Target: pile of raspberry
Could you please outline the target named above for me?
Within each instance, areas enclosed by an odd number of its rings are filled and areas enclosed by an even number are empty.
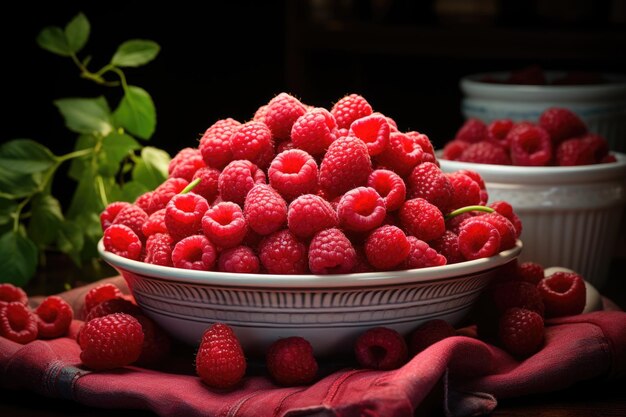
[[[447,143],[443,150],[443,159],[476,163],[523,166],[576,166],[615,162],[615,156],[609,153],[609,144],[602,136],[589,132],[585,123],[569,109],[553,107],[542,112],[537,123],[525,121],[517,122],[507,119],[500,119],[487,124],[478,119],[469,118],[457,132],[453,140]]]
[[[133,203],[113,202],[100,214],[105,250],[125,257],[157,265],[199,270],[242,273],[295,274],[331,274],[432,267],[490,256],[514,246],[521,232],[521,223],[507,202],[487,203],[488,195],[480,175],[473,171],[441,172],[429,137],[416,131],[401,132],[392,119],[374,110],[364,97],[352,93],[337,101],[330,110],[306,105],[291,95],[282,92],[257,110],[252,119],[244,123],[229,118],[216,121],[202,136],[197,146],[182,149],[170,161],[168,179],[155,189],[140,196]]]

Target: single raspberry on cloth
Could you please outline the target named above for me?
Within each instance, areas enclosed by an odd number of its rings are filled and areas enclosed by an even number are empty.
[[[385,327],[376,327],[368,330],[361,334],[357,339],[354,346],[354,350],[355,356],[359,364],[364,368],[379,370],[387,370],[396,369],[403,365],[408,360],[408,350],[407,345],[403,337],[396,330]]]
[[[72,321],[74,315],[72,307],[63,299],[57,296],[47,296],[35,310],[35,314],[37,317],[38,337],[47,339],[59,337],[66,334]]]
[[[12,301],[0,307],[0,336],[21,344],[26,344],[36,339],[38,335],[38,330],[37,317],[31,312],[27,306],[20,301]]]
[[[457,334],[455,328],[445,320],[439,319],[434,319],[425,322],[413,330],[409,335],[408,340],[409,355],[414,356],[428,347],[446,338],[454,336]]]
[[[544,336],[544,323],[542,317],[535,312],[521,308],[512,308],[503,313],[499,321],[498,337],[505,350],[511,354],[518,357],[527,357],[537,352],[543,344]]]
[[[28,297],[25,291],[21,288],[9,283],[2,283],[0,286],[0,308],[10,302],[16,301],[26,305],[28,304]]]
[[[582,277],[578,274],[570,272],[556,272],[540,281],[537,287],[545,305],[545,313],[547,318],[580,314],[584,309],[586,301],[586,290],[585,283]]]
[[[247,365],[242,348],[234,332],[228,325],[221,323],[215,323],[208,328],[203,335],[196,356],[195,364],[196,372],[202,381],[211,388],[228,389],[235,387],[241,381],[245,374]]]
[[[297,336],[293,336],[277,340],[272,343],[268,349],[266,355],[266,365],[269,373],[276,383],[280,385],[287,386],[305,385],[314,381],[318,370],[318,365],[311,345],[306,339]]]

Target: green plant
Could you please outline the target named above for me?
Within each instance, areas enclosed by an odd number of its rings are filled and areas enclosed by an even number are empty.
[[[40,262],[45,262],[45,253],[51,249],[65,253],[78,265],[98,260],[96,245],[102,234],[99,223],[99,214],[107,204],[113,201],[132,201],[139,195],[154,188],[166,178],[170,156],[162,150],[141,144],[138,140],[146,141],[153,135],[156,125],[156,110],[151,97],[143,88],[128,84],[123,68],[142,66],[153,60],[161,48],[153,41],[136,39],[123,42],[106,65],[94,72],[89,69],[91,55],[81,60],[77,55],[86,44],[90,34],[90,22],[81,12],[63,28],[54,26],[44,28],[36,39],[39,46],[50,52],[71,59],[78,68],[82,78],[108,88],[107,93],[122,95],[113,111],[104,95],[93,98],[63,98],[53,102],[63,117],[67,128],[78,135],[75,141],[74,151],[63,155],[56,155],[43,144],[31,139],[15,139],[0,145],[0,272],[0,281],[23,285],[33,277]],[[68,176],[76,183],[71,198],[65,208],[52,193],[52,184],[60,166],[69,162]]]

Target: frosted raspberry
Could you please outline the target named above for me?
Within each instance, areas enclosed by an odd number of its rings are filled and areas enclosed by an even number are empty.
[[[291,134],[291,138],[294,146],[314,156],[321,156],[338,136],[337,125],[334,116],[324,108],[314,108],[298,118],[292,127]]]
[[[337,211],[339,222],[343,229],[354,231],[366,231],[371,230],[381,225],[384,220],[386,215],[386,211],[383,200],[373,188],[367,187],[358,187],[345,193],[341,198],[337,206]]]
[[[487,137],[488,139],[496,141],[506,149],[509,147],[507,140],[507,135],[514,125],[513,121],[509,119],[499,119],[491,122],[487,127]]]
[[[35,310],[35,314],[38,318],[37,322],[39,338],[55,338],[60,337],[66,334],[69,328],[73,318],[73,309],[65,300],[57,296],[47,296]]]
[[[365,98],[357,94],[351,94],[346,96],[345,96],[335,103],[331,110],[331,114],[335,117],[338,127],[349,129],[351,124],[356,120],[371,115],[373,112],[372,108]]]
[[[280,385],[289,386],[303,385],[311,383],[315,379],[318,369],[311,344],[304,338],[296,336],[292,336],[275,341],[270,346],[266,354],[266,365],[269,373],[275,382]]]
[[[100,220],[102,231],[103,231],[107,228],[112,224],[116,217],[123,209],[127,208],[132,205],[127,202],[118,201],[109,204],[102,212],[100,215]]]
[[[12,301],[0,308],[0,336],[21,344],[26,344],[36,339],[38,335],[38,326],[36,316],[29,310],[27,306],[19,301]]]
[[[247,159],[262,169],[266,168],[274,157],[274,146],[272,138],[272,133],[265,123],[257,121],[250,121],[240,126],[230,137],[230,147],[234,160],[240,160]]]
[[[506,165],[511,165],[511,158],[505,148],[496,142],[488,141],[477,142],[469,145],[456,160],[464,162]]]
[[[454,189],[448,178],[437,165],[429,162],[424,162],[413,169],[407,180],[407,190],[409,198],[422,198],[436,206],[443,212],[448,212],[453,202]]]
[[[525,357],[532,355],[540,349],[543,343],[544,337],[544,322],[540,315],[532,311],[519,308],[513,308],[504,313],[500,319],[498,336],[500,341],[505,349],[514,356]]]
[[[410,252],[411,246],[407,237],[401,229],[395,226],[385,225],[374,230],[367,238],[365,245],[365,251],[368,262],[375,268],[379,270],[390,270],[402,263],[406,259]]]
[[[556,164],[560,166],[571,166],[588,165],[596,163],[596,159],[594,153],[591,143],[581,138],[571,138],[573,139],[568,139],[561,142],[556,149]]]
[[[202,157],[200,150],[196,148],[184,148],[178,152],[170,162],[168,168],[169,177],[182,178],[190,182],[198,169],[205,167],[205,163]]]
[[[188,236],[196,234],[201,230],[201,224],[202,218],[208,208],[208,202],[201,196],[192,192],[175,195],[168,203],[166,207],[165,222],[168,232],[174,241],[178,241]]]
[[[406,198],[406,186],[404,180],[399,175],[392,171],[383,169],[377,169],[368,176],[367,186],[373,188],[383,199],[387,211],[390,212],[399,209]]]
[[[497,212],[486,213],[479,216],[480,220],[489,222],[496,227],[500,235],[500,247],[498,252],[513,248],[516,242],[516,230],[512,223],[505,217]]]
[[[218,169],[207,167],[202,167],[197,170],[191,181],[198,179],[202,180],[193,188],[193,192],[205,198],[210,203],[214,201],[218,193],[218,180],[220,173]]]
[[[514,165],[529,166],[547,166],[552,158],[552,145],[549,134],[542,127],[527,123],[522,122],[513,127],[507,136],[507,140],[510,146],[511,161]]]
[[[570,110],[563,108],[552,107],[543,111],[539,118],[538,123],[549,135],[553,144],[557,145],[563,141],[570,138],[581,136],[587,133],[587,127],[580,117]]]
[[[452,337],[456,335],[456,329],[446,321],[441,319],[432,319],[420,325],[410,333],[408,346],[410,355],[414,356],[434,344],[449,337]]]
[[[243,207],[245,198],[249,190],[256,184],[265,183],[265,174],[254,164],[246,160],[236,160],[228,164],[222,171],[218,179],[218,187],[219,193],[223,201],[231,201]]]
[[[406,201],[400,209],[399,214],[400,223],[407,234],[412,235],[423,241],[429,242],[442,236],[446,229],[443,215],[439,209],[424,199],[420,198],[414,198]]]
[[[221,252],[218,259],[218,270],[223,272],[242,273],[258,273],[260,269],[260,262],[254,251],[249,247],[244,245],[226,249]]]
[[[198,147],[202,155],[204,161],[206,165],[214,168],[221,169],[233,160],[232,153],[230,147],[230,137],[239,127],[242,124],[232,118],[224,119],[218,121],[208,128],[200,140]]]
[[[407,257],[400,265],[400,269],[414,269],[446,265],[447,261],[446,258],[431,247],[427,243],[412,236],[407,236],[407,239],[410,245],[409,253]]]
[[[449,209],[452,210],[463,207],[473,205],[477,205],[481,203],[481,191],[479,185],[473,179],[466,175],[458,172],[445,174],[449,181],[453,189],[451,202]]]
[[[392,170],[402,177],[408,175],[416,165],[422,162],[424,157],[424,152],[417,140],[413,137],[400,132],[391,132],[389,138],[389,143],[387,147],[381,154],[377,156],[376,160],[378,164]]]
[[[270,184],[285,200],[290,201],[300,195],[304,194],[315,193],[318,188],[318,169],[317,164],[311,155],[300,149],[291,149],[283,152],[277,155],[272,162],[268,170],[268,179]]]
[[[256,232],[262,235],[267,235],[276,231],[283,227],[287,219],[287,204],[283,198],[270,185],[262,184],[256,184],[248,193],[245,200],[243,213],[249,227]]]
[[[399,368],[407,361],[408,355],[408,349],[404,338],[394,329],[383,327],[376,327],[368,330],[359,336],[355,343],[354,350],[356,358],[361,367],[366,368],[380,370],[389,370]]]
[[[350,125],[349,134],[357,137],[363,141],[367,146],[370,156],[378,155],[386,148],[389,140],[390,130],[389,125],[385,116],[372,114],[356,120]]]
[[[246,370],[246,362],[242,348],[238,339],[233,331],[228,325],[221,323],[215,323],[208,328],[203,335],[196,356],[195,365],[196,371],[203,383],[213,388],[228,389],[234,387],[241,381],[245,374]]]
[[[443,151],[443,159],[450,160],[458,160],[466,149],[471,145],[471,143],[458,140],[452,140],[445,144]]]
[[[169,178],[157,187],[154,191],[148,192],[138,197],[135,204],[140,207],[149,215],[161,209],[164,209],[171,198],[182,191],[189,183],[188,181],[182,178]]]
[[[308,258],[309,270],[314,274],[338,274],[351,272],[355,266],[357,261],[357,257],[355,249],[350,241],[341,230],[334,228],[323,230],[314,235],[309,245]]]
[[[137,260],[140,258],[142,249],[142,243],[141,241],[134,231],[127,226],[120,224],[112,225],[105,230],[103,236],[103,242],[105,250],[126,258]]]
[[[286,140],[290,139],[291,131],[293,126],[297,119],[306,113],[306,108],[298,99],[286,93],[281,93],[269,101],[264,117],[264,121],[270,129],[275,140]]]
[[[595,134],[588,134],[581,137],[581,139],[585,142],[591,147],[594,158],[594,162],[597,163],[601,162],[605,157],[609,156],[609,144],[605,138],[599,135]]]
[[[488,132],[487,127],[484,122],[475,118],[471,118],[466,120],[459,130],[455,133],[455,140],[459,140],[471,143],[475,143],[480,142],[487,138]]]
[[[9,283],[0,283],[0,309],[5,305],[10,302],[16,301],[26,305],[28,304],[28,297],[25,291],[21,288]]]
[[[193,235],[185,238],[176,243],[172,252],[172,262],[174,267],[186,269],[209,271],[213,269],[217,256],[217,252],[211,241],[203,235]]]
[[[452,264],[466,261],[460,251],[458,243],[458,235],[450,230],[446,230],[442,236],[430,242],[430,246],[439,253],[446,258],[446,264]]]
[[[90,289],[85,296],[84,300],[84,304],[85,312],[88,313],[94,308],[101,303],[108,300],[120,298],[123,298],[123,295],[119,288],[113,284],[109,283],[101,283]]]
[[[202,219],[202,228],[205,235],[216,245],[221,248],[227,248],[239,245],[246,235],[248,228],[242,209],[236,204],[231,202],[221,202],[208,209],[205,213]]]
[[[335,209],[326,200],[316,195],[310,194],[306,194],[297,198],[291,202],[288,208],[287,219],[289,230],[297,236],[303,238],[307,238],[312,236],[317,232],[326,229],[338,226],[338,217]]]
[[[490,223],[476,218],[472,218],[462,223],[459,233],[459,248],[465,259],[470,260],[493,256],[499,252],[500,244],[500,235],[496,227]]]
[[[143,223],[142,228],[142,232],[144,237],[148,238],[152,235],[158,233],[167,233],[167,228],[165,224],[165,209],[160,209],[149,215],[147,220]]]
[[[143,241],[144,237],[142,229],[143,224],[148,220],[148,214],[144,210],[137,206],[132,204],[121,210],[115,218],[112,224],[119,224],[127,226]]]
[[[353,188],[366,184],[372,169],[371,163],[367,147],[364,142],[355,137],[348,136],[339,138],[332,143],[325,154],[320,166],[319,177],[319,183],[321,188],[331,197],[335,197],[340,195]]]
[[[169,234],[163,233],[156,233],[149,236],[146,242],[146,248],[144,262],[157,265],[168,266],[172,266],[172,262],[171,257],[174,241]]]
[[[585,283],[582,277],[576,273],[568,272],[556,272],[540,281],[537,287],[545,305],[545,311],[546,317],[557,317],[580,314],[584,309],[586,301],[586,292]]]
[[[545,278],[544,270],[543,266],[537,263],[528,261],[517,265],[516,270],[516,275],[519,280],[535,285]]]
[[[267,272],[271,274],[303,274],[307,272],[307,253],[305,245],[301,242],[287,228],[273,233],[267,236],[260,242],[258,252],[261,263]]]
[[[487,206],[493,209],[500,214],[507,218],[513,225],[515,229],[516,234],[516,238],[520,237],[522,230],[522,223],[521,221],[514,211],[512,206],[508,202],[504,201],[495,201],[491,203]]]

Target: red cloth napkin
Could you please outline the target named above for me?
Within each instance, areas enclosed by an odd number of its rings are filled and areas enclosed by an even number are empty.
[[[231,391],[218,391],[206,387],[193,372],[193,351],[187,352],[159,370],[146,369],[132,366],[108,372],[92,372],[82,367],[79,358],[80,350],[74,339],[68,337],[22,345],[0,337],[0,387],[32,390],[47,396],[67,398],[90,406],[105,408],[149,409],[161,416],[334,416],[410,416],[442,380],[444,389],[443,409],[448,416],[464,416],[486,414],[496,407],[498,398],[508,398],[563,389],[577,382],[599,378],[626,378],[626,313],[618,311],[603,311],[547,321],[545,345],[541,351],[523,361],[517,360],[499,348],[469,336],[457,336],[443,340],[417,355],[402,368],[392,371],[376,371],[352,368],[343,368],[329,373],[313,385],[301,387],[277,387],[265,376],[261,364],[246,377],[240,387]],[[79,289],[63,294],[76,308],[86,289]]]

